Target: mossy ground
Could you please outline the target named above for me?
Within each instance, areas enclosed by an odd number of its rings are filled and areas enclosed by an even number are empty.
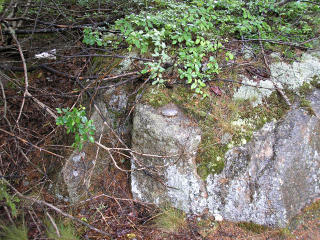
[[[156,216],[153,222],[156,227],[156,228],[160,229],[164,232],[170,233],[177,232],[181,229],[185,227],[186,227],[187,223],[186,219],[186,215],[183,211],[170,207],[164,207],[161,211],[159,215]]]
[[[202,138],[197,156],[198,172],[201,177],[205,179],[210,174],[216,174],[221,172],[224,167],[224,157],[226,152],[234,146],[245,144],[250,140],[253,132],[261,127],[267,122],[279,119],[285,114],[288,108],[282,98],[275,92],[258,107],[253,108],[248,101],[235,101],[232,97],[234,87],[229,83],[220,83],[218,85],[222,92],[221,96],[217,96],[213,93],[207,90],[208,97],[204,98],[196,94],[187,86],[177,86],[170,88],[155,86],[148,86],[142,96],[141,102],[149,104],[154,107],[158,108],[172,102],[178,105],[184,111],[186,115],[195,120],[199,125],[202,131]]]

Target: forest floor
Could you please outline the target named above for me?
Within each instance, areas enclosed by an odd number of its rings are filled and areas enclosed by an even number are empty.
[[[88,115],[92,109],[88,103],[92,103],[97,89],[101,84],[98,79],[113,77],[108,71],[100,72],[98,77],[89,70],[94,62],[94,55],[106,52],[112,55],[113,49],[102,49],[95,46],[89,47],[82,43],[82,27],[74,27],[97,22],[103,18],[103,13],[117,10],[124,6],[111,5],[101,6],[100,13],[83,19],[81,8],[67,5],[62,8],[78,21],[77,25],[72,22],[74,28],[57,26],[68,18],[62,15],[56,19],[52,18],[48,9],[30,14],[30,18],[37,19],[37,24],[33,21],[23,22],[23,29],[31,30],[17,34],[25,58],[28,72],[26,79],[19,49],[9,33],[4,32],[0,41],[0,73],[2,93],[0,103],[1,118],[0,123],[0,176],[11,184],[1,188],[0,199],[0,226],[25,225],[29,239],[53,239],[46,233],[50,230],[48,216],[53,216],[58,226],[71,226],[75,229],[74,236],[81,236],[81,239],[228,239],[320,239],[320,202],[318,201],[308,207],[292,220],[291,224],[286,229],[274,229],[248,223],[217,222],[207,216],[186,216],[184,223],[174,232],[159,227],[156,222],[157,216],[161,215],[161,210],[154,205],[133,200],[130,191],[130,176],[126,173],[119,171],[114,167],[109,167],[96,177],[97,181],[92,187],[98,194],[74,205],[57,198],[49,189],[54,180],[53,176],[62,168],[65,159],[72,153],[72,140],[62,127],[57,127],[53,116],[47,111],[83,104],[88,106]],[[52,50],[56,48],[56,59],[34,59],[35,54]],[[4,195],[4,191],[8,192],[17,210],[17,215],[12,212]],[[133,92],[141,87],[146,79],[127,82],[132,86]],[[109,234],[104,235],[82,223],[86,223]],[[129,169],[129,164],[117,160],[120,167]],[[38,33],[33,29],[50,29],[44,33]],[[120,10],[118,15],[109,21],[112,22],[124,14]],[[59,6],[53,4],[52,9],[61,10]],[[10,186],[14,187],[19,193],[28,198],[23,198]],[[127,78],[115,78],[115,83]],[[26,85],[31,95],[25,95]],[[50,26],[44,22],[57,23]],[[89,74],[92,80],[85,81]],[[136,71],[140,71],[141,67],[137,65]],[[89,84],[95,88],[86,88]],[[79,239],[74,237],[64,239]]]

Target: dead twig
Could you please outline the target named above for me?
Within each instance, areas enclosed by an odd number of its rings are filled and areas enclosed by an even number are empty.
[[[171,155],[163,155],[149,154],[141,153],[133,150],[129,148],[109,148],[104,146],[105,148],[103,149],[107,150],[124,151],[132,152],[132,153],[143,156],[159,158],[170,158],[179,156],[179,154]]]
[[[4,208],[9,220],[11,223],[12,224],[14,224],[14,222],[11,217],[11,215],[7,207],[5,205]]]
[[[6,83],[10,78],[4,74],[4,73],[0,71],[0,85],[2,93],[3,99],[4,104],[3,117],[6,121],[8,125],[10,128],[10,129],[12,128],[10,122],[7,117],[7,106],[6,95],[4,89],[4,85],[6,85]],[[1,80],[4,79],[4,82]]]
[[[141,73],[138,71],[134,71],[136,72],[133,72],[122,74],[115,76],[104,78],[100,80],[102,81],[108,81],[124,77],[126,77],[134,75],[138,75]]]
[[[34,147],[40,151],[43,151],[52,155],[60,158],[65,158],[62,156],[47,150],[39,147],[24,139],[18,136],[16,136],[16,135],[5,130],[0,128],[0,132],[1,131],[11,136],[16,138],[22,142],[26,144],[30,144],[33,148]]]
[[[34,216],[38,217],[37,216],[33,209],[32,208],[33,214],[30,209],[29,211],[28,211],[30,216],[31,216],[32,219],[37,228],[39,234],[41,234],[42,231],[41,230],[39,226],[38,220],[37,222],[34,217]]]
[[[20,43],[17,38],[14,29],[6,22],[5,22],[9,30],[11,35],[15,42],[16,42],[21,59],[23,66],[24,71],[25,89],[23,96],[24,96],[22,102],[20,109],[19,114],[16,120],[16,121],[17,126],[20,119],[25,102],[25,97],[27,96],[29,84],[27,70],[26,62],[24,56]]]
[[[64,58],[73,58],[90,57],[104,57],[117,58],[126,59],[124,58],[138,60],[140,61],[153,62],[156,60],[151,59],[135,57],[131,57],[119,55],[100,54],[93,54],[77,55],[69,56],[57,55],[57,54],[55,55],[60,57],[60,56]]]
[[[272,79],[271,72],[269,65],[266,58],[266,54],[265,54],[263,46],[262,41],[259,41],[259,42],[263,56],[264,62],[268,71],[270,76],[270,80],[273,84],[278,93],[282,96],[288,106],[291,107],[291,104],[288,98],[283,91],[276,82]],[[259,39],[260,37],[260,31],[258,32],[259,34]]]
[[[45,110],[55,119],[57,118],[57,117],[53,111],[48,107],[30,94],[28,90],[29,86],[28,76],[28,72],[24,55],[20,43],[17,38],[15,32],[12,27],[11,27],[7,24],[6,24],[11,33],[12,37],[15,41],[17,45],[20,56],[23,66],[24,71],[25,89],[23,96],[23,98],[19,113],[16,123],[18,126],[18,123],[21,117],[22,111],[24,107],[26,96],[28,96],[32,98],[41,108]]]
[[[137,200],[124,198],[120,198],[112,196],[105,194],[102,194],[95,196],[85,200],[79,202],[74,205],[79,205],[84,204],[90,201],[97,200],[99,198],[104,197],[115,200],[115,199],[119,201],[132,202],[138,203],[142,205],[150,205],[154,206],[155,205],[154,203],[150,203],[144,202]]]
[[[305,47],[301,45],[303,43],[298,43],[286,42],[278,40],[272,39],[264,39],[258,38],[260,39],[245,39],[241,40],[235,39],[230,42],[261,42],[259,41],[265,42],[269,42],[274,44],[285,45],[295,47],[304,50],[310,50],[310,48]]]
[[[112,235],[91,225],[65,212],[53,205],[42,200],[41,200],[26,196],[21,193],[7,181],[8,180],[3,179],[8,186],[21,198],[28,200],[34,203],[36,203],[40,205],[45,206],[50,208],[59,214],[64,215],[62,216],[66,217],[83,225],[94,231],[109,237]]]
[[[56,233],[59,238],[61,237],[59,230],[54,220],[51,215],[47,212],[46,213],[46,214],[48,217],[50,221],[55,229]]]
[[[219,79],[214,79],[211,81],[219,81],[228,82],[240,84],[245,86],[258,88],[272,90],[277,90],[274,88],[262,87],[257,85],[253,85],[249,84],[234,80],[230,79],[221,79],[217,78]]]

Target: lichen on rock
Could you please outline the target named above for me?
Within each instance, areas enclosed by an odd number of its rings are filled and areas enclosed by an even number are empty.
[[[132,159],[132,168],[131,181],[133,197],[140,200],[160,204],[170,202],[173,206],[188,212],[192,211],[197,212],[201,211],[205,202],[205,191],[201,178],[197,175],[195,158],[201,138],[201,131],[195,122],[186,117],[180,109],[173,105],[165,106],[161,109],[155,109],[149,105],[137,104],[133,123],[132,142],[132,147],[134,151],[145,154],[159,155],[163,157],[150,157],[137,154],[136,159]],[[178,112],[173,116],[164,116],[161,111],[165,109],[173,109]],[[138,169],[143,167],[143,171]]]
[[[315,114],[311,115],[296,103],[281,119],[271,121],[267,123],[259,130],[253,132],[251,140],[241,146],[232,147],[225,155],[225,165],[221,173],[211,174],[205,180],[201,180],[197,175],[195,170],[194,153],[192,158],[185,158],[181,161],[169,160],[165,158],[161,159],[162,166],[167,166],[159,172],[160,180],[146,175],[138,171],[134,171],[132,175],[132,189],[134,198],[159,204],[165,202],[170,202],[173,206],[188,212],[200,213],[207,210],[212,214],[218,214],[227,220],[239,222],[243,221],[275,227],[283,227],[306,205],[320,197],[320,118],[320,89],[313,89],[306,98]],[[173,143],[192,129],[184,128],[182,129],[170,126],[183,123],[173,117],[166,117],[161,114],[161,109],[157,110],[149,106],[138,105],[134,121],[133,146],[135,150],[155,154],[165,153],[166,154],[179,152]],[[159,159],[144,157],[140,159],[147,165],[159,166]],[[234,120],[235,125],[242,125],[243,120]],[[138,168],[134,160],[131,165],[133,170]],[[189,149],[196,153],[196,149],[187,147],[189,144],[182,144]],[[196,144],[192,147],[200,146]]]
[[[245,99],[249,100],[254,107],[262,104],[263,100],[269,97],[276,89],[274,83],[281,89],[287,89],[292,91],[298,93],[298,89],[303,86],[303,84],[312,82],[314,77],[320,75],[320,60],[313,54],[308,53],[304,53],[301,58],[300,61],[296,61],[290,64],[283,62],[277,62],[270,65],[271,76],[271,80],[262,80],[259,82],[252,81],[243,76],[242,86],[238,89],[234,95],[234,99]]]

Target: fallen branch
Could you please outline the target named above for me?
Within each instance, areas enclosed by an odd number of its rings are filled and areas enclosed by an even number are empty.
[[[303,2],[312,4],[320,6],[320,3],[314,2],[315,1],[301,0],[297,1],[299,0],[283,0],[277,4],[276,3],[276,7],[280,7],[285,5],[291,2],[295,2],[293,1],[299,2]]]
[[[61,32],[65,31],[82,29],[89,28],[96,29],[102,26],[107,25],[108,25],[108,21],[103,22],[95,24],[77,25],[75,26],[69,25],[55,24],[43,22],[41,21],[40,23],[38,20],[39,23],[48,25],[53,26],[55,27],[53,28],[33,29],[16,29],[15,32],[17,34],[24,34],[43,33],[50,33]],[[119,31],[115,31],[103,29],[100,30],[103,32],[108,32],[115,33],[119,33]],[[11,34],[9,30],[5,30],[1,33],[6,34]],[[1,21],[6,23],[5,19]]]
[[[258,38],[260,39],[241,39],[243,40],[234,39],[230,42],[260,42],[260,41],[264,42],[268,42],[281,45],[285,45],[295,47],[304,50],[311,50],[311,48],[308,48],[300,45],[304,43],[298,43],[284,42],[279,40],[267,39],[262,39]]]
[[[103,57],[118,58],[125,59],[125,58],[138,60],[141,61],[153,62],[156,60],[151,59],[135,57],[124,56],[120,55],[104,54],[84,54],[82,55],[67,56],[63,56],[55,55],[57,56],[67,58],[72,58],[89,57]]]
[[[266,57],[262,42],[260,40],[259,42],[263,56],[264,60],[264,62],[268,71],[270,76],[271,76],[269,80],[273,83],[274,86],[277,91],[283,98],[288,106],[291,107],[291,104],[288,98],[279,86],[275,81],[274,82],[271,75],[271,71],[268,63]],[[259,32],[259,38],[260,36],[260,30]]]
[[[65,158],[62,156],[47,150],[39,147],[26,140],[7,131],[1,128],[0,127],[0,131],[1,131],[15,138],[16,138],[22,142],[26,144],[30,144],[33,147],[39,150],[40,152],[43,151],[52,155],[60,158]]]
[[[234,80],[230,79],[222,79],[216,78],[218,79],[214,79],[211,81],[219,81],[228,82],[240,84],[246,86],[258,88],[272,90],[277,90],[274,88],[262,87],[257,85],[253,85],[249,84]]]
[[[283,0],[275,5],[277,6],[275,7],[279,7],[284,6],[284,5],[294,1],[297,1],[295,0]]]
[[[9,26],[9,24],[6,24],[10,32],[12,37],[16,43],[18,48],[19,53],[22,61],[24,71],[25,89],[23,96],[24,96],[22,102],[20,109],[19,114],[17,118],[16,122],[17,126],[20,119],[25,102],[25,97],[27,96],[29,83],[28,81],[28,77],[26,64],[24,56],[20,43],[17,38],[15,32],[12,27]]]
[[[125,198],[121,198],[115,197],[105,194],[101,194],[96,196],[95,196],[85,200],[79,202],[72,205],[79,205],[84,204],[90,201],[97,200],[99,198],[104,197],[109,198],[114,200],[123,201],[133,202],[138,203],[142,205],[152,205],[152,206],[156,204],[152,203],[144,202],[137,200]]]
[[[132,72],[118,75],[110,77],[107,77],[100,80],[102,81],[108,81],[124,77],[126,77],[134,75],[138,75],[141,73],[138,71],[134,71],[136,72]]]
[[[23,66],[24,73],[25,87],[22,103],[20,109],[19,114],[17,118],[16,123],[18,125],[24,106],[26,97],[27,96],[31,97],[40,107],[49,113],[52,117],[56,119],[57,117],[53,111],[48,107],[36,98],[31,95],[28,90],[29,86],[28,76],[28,72],[24,55],[20,43],[17,38],[14,30],[7,24],[6,24],[11,33],[11,34],[17,45],[18,49],[21,59]]]
[[[59,239],[61,236],[59,230],[54,220],[48,212],[46,212],[46,214],[49,218],[49,219],[51,222],[55,230],[58,237]]]

